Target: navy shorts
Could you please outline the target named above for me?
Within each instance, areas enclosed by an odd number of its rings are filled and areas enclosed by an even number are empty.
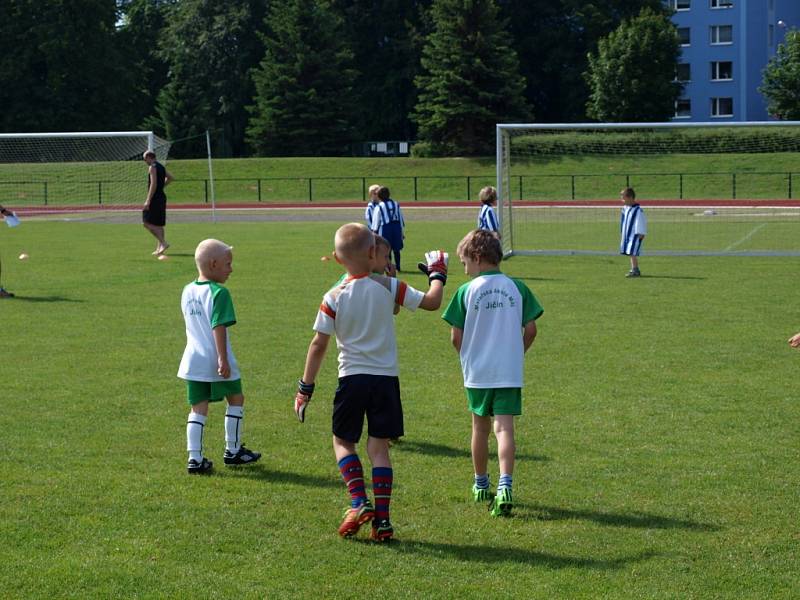
[[[166,199],[153,198],[148,209],[144,209],[142,212],[142,219],[144,223],[146,223],[157,226],[164,226],[166,223]]]
[[[403,416],[398,377],[389,376],[359,374],[339,378],[339,383],[335,394],[332,420],[333,424],[333,435],[352,443],[358,443],[362,433],[365,414],[367,419],[369,436],[377,438],[396,438],[404,435]]]

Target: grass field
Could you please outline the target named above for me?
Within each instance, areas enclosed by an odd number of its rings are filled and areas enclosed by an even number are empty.
[[[30,222],[0,233],[3,282],[18,298],[2,301],[4,394],[0,422],[0,596],[7,598],[263,598],[356,597],[417,598],[794,598],[800,586],[796,560],[800,549],[797,376],[800,355],[785,343],[800,327],[796,298],[796,258],[641,257],[642,279],[626,280],[624,257],[543,257],[510,259],[502,268],[530,285],[545,308],[536,342],[527,358],[523,416],[518,419],[514,517],[498,521],[470,502],[469,426],[458,361],[439,313],[402,313],[396,317],[407,435],[393,450],[395,474],[392,518],[399,540],[387,546],[338,539],[335,530],[347,501],[330,446],[330,400],[335,383],[335,351],[327,357],[305,425],[298,424],[290,407],[321,295],[340,273],[334,263],[319,261],[331,248],[334,222],[170,224],[171,259],[162,263],[151,258],[152,240],[137,224]],[[234,272],[229,282],[240,322],[231,330],[247,396],[245,442],[265,454],[260,464],[239,471],[222,468],[223,410],[213,405],[205,437],[207,452],[220,468],[208,479],[185,475],[185,398],[175,374],[185,340],[178,302],[182,286],[194,277],[192,252],[198,240],[212,235],[235,245]],[[405,269],[433,245],[451,250],[472,222],[408,220]],[[454,265],[445,299],[466,279]],[[421,274],[402,274],[413,286],[425,286]],[[23,263],[14,257],[24,250],[32,257]]]

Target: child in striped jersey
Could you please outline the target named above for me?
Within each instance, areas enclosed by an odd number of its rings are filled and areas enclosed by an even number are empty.
[[[371,227],[374,211],[380,201],[378,197],[378,191],[381,186],[373,183],[368,189],[368,194],[367,205],[365,211],[365,219],[367,227]]]
[[[621,210],[620,229],[621,233],[620,254],[630,256],[631,269],[625,277],[641,277],[638,260],[641,250],[643,240],[647,232],[647,221],[643,209],[635,200],[636,196],[634,189],[629,186],[620,191],[620,197],[624,204]]]
[[[379,204],[375,207],[370,228],[374,233],[383,237],[389,242],[394,256],[396,270],[401,272],[400,252],[404,246],[404,220],[400,206],[396,201],[390,198],[390,191],[388,187],[382,186],[378,191]]]
[[[495,232],[499,234],[499,226],[494,209],[497,203],[497,193],[495,187],[488,186],[481,189],[479,195],[479,199],[482,204],[478,217],[478,221],[477,228],[480,229]]]
[[[403,435],[403,415],[400,395],[393,311],[396,303],[408,309],[436,310],[441,304],[447,269],[446,255],[438,250],[425,256],[429,266],[429,291],[423,293],[394,278],[372,273],[375,263],[375,238],[368,228],[358,223],[351,223],[338,228],[335,237],[335,259],[347,269],[348,277],[325,294],[314,324],[315,334],[309,346],[303,374],[294,400],[295,412],[302,423],[331,336],[335,336],[339,352],[339,377],[333,403],[332,427],[334,451],[339,468],[351,498],[351,503],[338,530],[340,537],[352,537],[366,522],[373,521],[371,538],[376,541],[387,541],[393,538],[393,528],[389,519],[389,509],[393,479],[388,440]],[[372,465],[372,479],[375,507],[370,503],[365,490],[363,466],[355,448],[362,434],[365,415],[368,423],[367,451]]]
[[[198,271],[198,278],[184,287],[181,298],[181,306],[185,322],[187,342],[179,368],[178,377],[186,381],[188,399],[191,409],[187,422],[187,448],[189,455],[187,470],[189,474],[206,474],[212,470],[213,463],[202,454],[203,431],[210,403],[227,399],[225,419],[225,442],[224,463],[228,466],[251,464],[259,460],[261,454],[248,449],[241,443],[244,399],[238,365],[231,346],[227,328],[237,323],[230,292],[223,286],[232,272],[232,247],[216,239],[205,239],[196,247],[195,260]]]

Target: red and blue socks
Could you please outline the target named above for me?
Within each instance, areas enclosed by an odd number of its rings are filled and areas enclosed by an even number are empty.
[[[375,519],[389,519],[389,507],[391,499],[393,480],[393,469],[390,467],[374,467],[372,470],[372,478],[375,507]]]
[[[338,461],[338,466],[351,497],[351,506],[356,509],[368,501],[365,490],[364,477],[362,464],[357,454],[353,454],[345,457]]]

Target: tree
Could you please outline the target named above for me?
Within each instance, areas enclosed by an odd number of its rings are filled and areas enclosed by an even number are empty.
[[[0,5],[0,21],[4,25],[0,42],[0,117],[0,131],[91,131],[120,128],[120,115],[115,110],[131,90],[131,82],[124,58],[115,42],[116,5],[112,0],[1,0]]]
[[[253,75],[256,91],[247,133],[249,143],[260,155],[283,155],[306,156],[339,155],[347,153],[353,140],[353,118],[361,108],[353,93],[353,83],[357,74],[352,65],[352,52],[346,44],[342,20],[332,9],[328,0],[280,0],[272,6],[267,19],[267,32],[263,37],[267,52]]]
[[[529,119],[530,112],[523,98],[524,80],[520,75],[517,55],[509,45],[504,22],[499,18],[497,6],[493,0],[434,0],[431,10],[434,29],[427,39],[421,61],[424,72],[415,79],[419,94],[414,117],[419,127],[418,139],[429,144],[430,152],[437,154],[486,155],[493,153],[496,123]]]
[[[681,92],[681,85],[674,80],[680,53],[680,44],[676,28],[666,15],[643,9],[637,17],[624,21],[617,29],[599,42],[598,53],[588,55],[589,67],[586,76],[591,92],[587,106],[587,116],[600,121],[652,122],[668,120],[674,113],[674,104]]]
[[[762,79],[762,85],[759,90],[767,100],[769,114],[781,119],[792,120],[800,120],[800,31],[795,29],[787,32],[783,43],[779,44],[775,55],[768,62],[763,72]]]
[[[204,131],[209,128],[215,132],[217,151],[224,156],[239,156],[245,154],[245,130],[248,117],[246,107],[251,101],[253,90],[250,72],[264,53],[258,33],[263,24],[264,2],[260,0],[229,0],[222,2],[211,0],[184,0],[175,4],[170,11],[159,44],[159,56],[169,65],[169,80],[159,94],[156,107],[157,119],[151,121],[171,139],[197,138],[192,142],[173,147],[173,154],[187,156],[205,153]]]

